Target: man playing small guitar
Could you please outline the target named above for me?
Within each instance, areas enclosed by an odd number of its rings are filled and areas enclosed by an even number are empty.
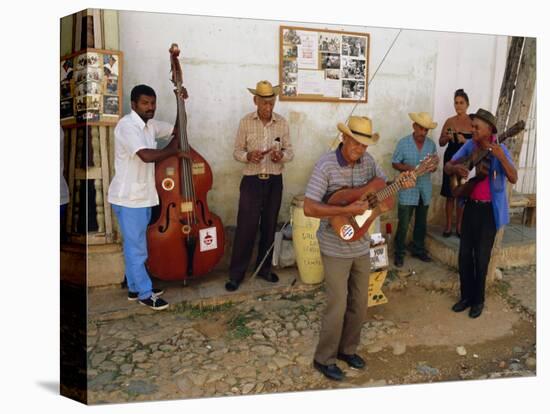
[[[460,312],[470,307],[469,316],[475,318],[481,315],[484,305],[486,275],[496,231],[509,222],[508,205],[506,194],[506,179],[513,184],[517,181],[517,171],[505,146],[496,142],[496,120],[493,114],[480,108],[475,114],[470,115],[473,119],[473,138],[460,149],[444,167],[445,173],[458,175],[464,178],[468,176],[469,170],[460,161],[475,151],[488,151],[487,159],[478,164],[475,177],[463,185],[464,190],[461,195],[468,196],[465,206],[459,252],[459,266],[461,298],[451,309],[456,312]]]
[[[322,156],[315,166],[306,190],[304,204],[305,215],[322,219],[317,233],[323,262],[326,285],[327,303],[322,323],[319,341],[314,357],[314,367],[329,379],[342,380],[345,376],[335,363],[339,358],[355,369],[363,369],[366,363],[356,352],[367,308],[368,289],[370,268],[369,243],[368,234],[355,241],[346,241],[346,235],[340,235],[330,226],[328,218],[359,215],[377,206],[378,198],[374,193],[353,202],[337,205],[332,205],[325,202],[325,196],[345,187],[361,187],[374,178],[381,177],[385,182],[385,175],[370,154],[366,152],[368,145],[374,145],[379,139],[379,135],[372,132],[371,120],[366,117],[350,117],[348,127],[340,122],[337,127],[343,134],[343,141],[337,149]],[[400,175],[398,179],[411,188],[415,185],[415,176],[410,171]],[[352,226],[344,227],[342,232],[353,231]]]

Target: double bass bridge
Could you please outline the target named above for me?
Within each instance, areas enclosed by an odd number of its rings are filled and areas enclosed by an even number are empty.
[[[180,212],[183,213],[189,213],[193,211],[193,204],[192,202],[182,201],[180,205]]]

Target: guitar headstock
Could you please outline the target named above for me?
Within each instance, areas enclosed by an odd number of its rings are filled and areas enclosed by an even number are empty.
[[[438,166],[439,162],[439,157],[434,153],[435,154],[430,154],[426,155],[419,165],[415,168],[415,172],[416,176],[419,176],[424,174],[433,170]]]
[[[501,134],[498,137],[498,141],[499,143],[510,137],[512,137],[516,135],[525,129],[525,123],[522,119],[513,125]]]

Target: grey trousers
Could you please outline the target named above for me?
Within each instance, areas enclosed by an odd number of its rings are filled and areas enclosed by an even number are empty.
[[[349,259],[339,258],[322,255],[325,275],[325,283],[327,299],[327,305],[323,316],[319,340],[314,357],[317,362],[327,366],[336,363],[337,353],[355,354],[360,341],[360,333],[365,320],[367,310],[369,278],[371,264],[369,254],[363,256]]]

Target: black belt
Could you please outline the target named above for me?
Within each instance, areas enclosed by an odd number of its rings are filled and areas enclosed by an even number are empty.
[[[271,174],[263,173],[261,174],[257,174],[254,176],[261,180],[267,180],[271,178],[274,178],[281,177],[281,174]]]
[[[491,200],[482,200],[470,199],[467,201],[472,202],[478,204],[489,204],[493,201]]]
[[[281,174],[274,174],[260,173],[262,174],[244,175],[244,177],[258,178],[256,179],[263,180],[268,180],[272,178],[281,177]]]

